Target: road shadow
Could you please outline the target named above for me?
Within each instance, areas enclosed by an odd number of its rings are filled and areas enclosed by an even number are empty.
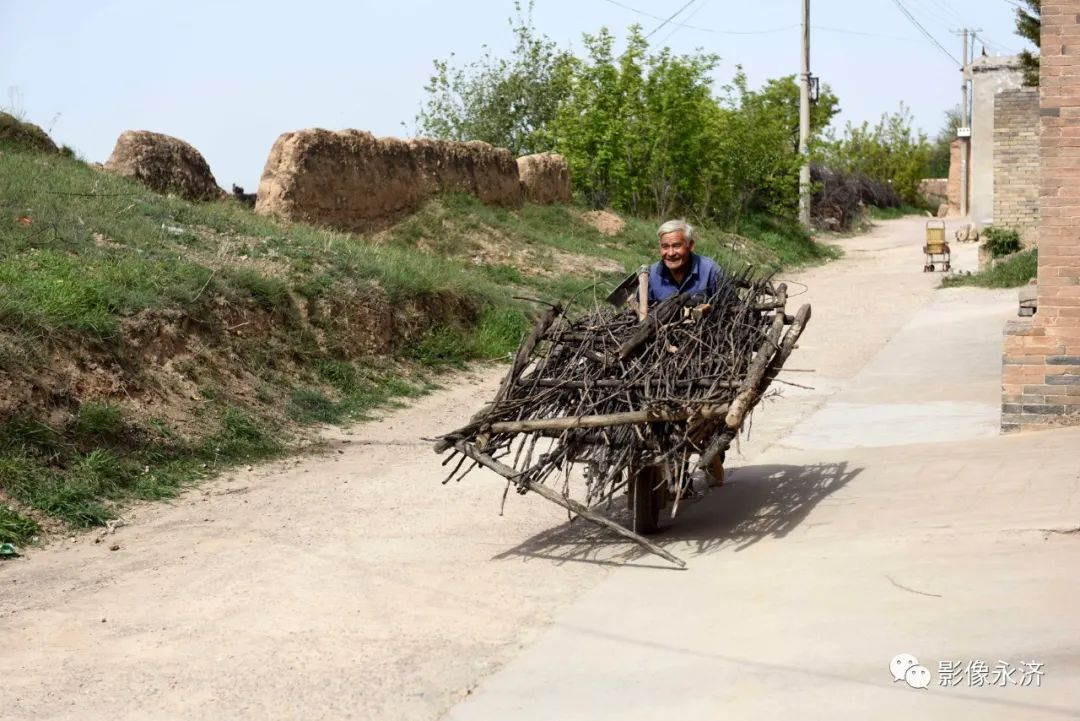
[[[694,555],[724,548],[741,551],[767,538],[783,538],[804,522],[816,506],[823,500],[848,484],[862,472],[863,468],[851,468],[847,462],[804,465],[787,465],[775,464],[746,466],[728,471],[727,483],[679,513],[667,531],[658,536],[665,542],[681,541],[693,543]]]
[[[728,549],[739,552],[766,538],[784,538],[803,522],[820,502],[852,481],[863,469],[850,467],[847,462],[805,465],[752,465],[730,470],[724,486],[713,490],[702,499],[682,504],[677,517],[666,529],[649,538],[677,555],[687,554],[680,544],[689,542],[692,556]],[[576,519],[535,535],[518,545],[494,556],[496,560],[515,557],[543,559],[559,562],[583,562],[604,565],[628,565],[667,568],[671,566],[638,546],[582,519]],[[622,524],[630,520],[624,502],[617,498],[604,514]]]

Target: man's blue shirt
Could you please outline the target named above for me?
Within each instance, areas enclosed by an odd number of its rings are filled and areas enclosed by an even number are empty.
[[[680,293],[700,293],[706,298],[712,297],[726,280],[718,265],[710,258],[691,253],[690,258],[690,269],[684,278],[682,284],[678,284],[662,261],[658,261],[650,266],[649,275],[649,297],[650,303],[662,301]]]

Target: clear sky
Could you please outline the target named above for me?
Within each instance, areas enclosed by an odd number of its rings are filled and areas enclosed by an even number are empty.
[[[307,0],[301,3],[278,0],[0,0],[0,106],[16,109],[91,161],[104,161],[123,130],[145,129],[177,136],[201,150],[223,188],[235,182],[254,192],[273,141],[283,132],[309,127],[368,129],[377,135],[408,135],[435,58],[475,59],[485,44],[502,53],[513,44],[507,21],[513,10],[512,0],[445,1],[427,0]],[[812,0],[812,71],[833,87],[843,107],[839,122],[872,120],[906,102],[920,127],[933,136],[941,124],[944,110],[960,102],[960,70],[896,6],[901,3],[951,55],[960,58],[960,38],[949,31],[965,26],[980,28],[991,53],[1009,54],[1025,46],[1015,34],[1011,0]],[[685,50],[700,48],[721,55],[718,84],[729,79],[737,63],[744,67],[752,84],[799,71],[800,0],[696,0],[675,22],[655,32],[650,42]],[[580,35],[606,26],[622,38],[628,25],[639,22],[649,32],[684,4],[682,0],[535,0],[534,22],[538,30],[563,44],[581,48]]]

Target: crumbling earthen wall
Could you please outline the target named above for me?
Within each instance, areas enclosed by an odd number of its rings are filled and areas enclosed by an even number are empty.
[[[963,159],[963,154],[967,148],[967,142],[963,139],[955,139],[950,145],[950,157],[949,176],[947,182],[947,188],[948,214],[951,216],[959,214],[961,209],[961,174]]]
[[[128,131],[120,135],[110,156],[104,165],[105,170],[135,179],[155,191],[162,193],[174,193],[190,201],[218,200],[226,196],[218,185],[207,162],[198,150],[183,140],[164,134],[147,131]]]
[[[282,134],[274,144],[262,175],[255,211],[347,231],[363,231],[389,222],[418,209],[426,199],[439,192],[468,192],[485,203],[518,208],[523,201],[516,160],[510,152],[481,142],[460,142],[422,139],[407,141],[391,138],[377,138],[366,131],[309,129]]]
[[[550,153],[539,153],[518,157],[517,164],[524,198],[531,202],[545,204],[568,203],[572,200],[571,184],[568,163],[562,155]]]
[[[1040,167],[1039,152],[1039,96],[1036,88],[1024,88],[1000,93],[995,97],[994,146],[994,226],[1016,230],[1027,248],[1036,245],[1038,236]]]

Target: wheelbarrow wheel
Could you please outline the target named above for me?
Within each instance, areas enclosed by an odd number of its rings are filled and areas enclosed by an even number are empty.
[[[644,535],[656,533],[660,528],[659,524],[660,512],[664,504],[666,492],[666,488],[662,480],[659,467],[655,466],[648,466],[631,471],[629,487],[630,502],[632,517],[632,531]]]

